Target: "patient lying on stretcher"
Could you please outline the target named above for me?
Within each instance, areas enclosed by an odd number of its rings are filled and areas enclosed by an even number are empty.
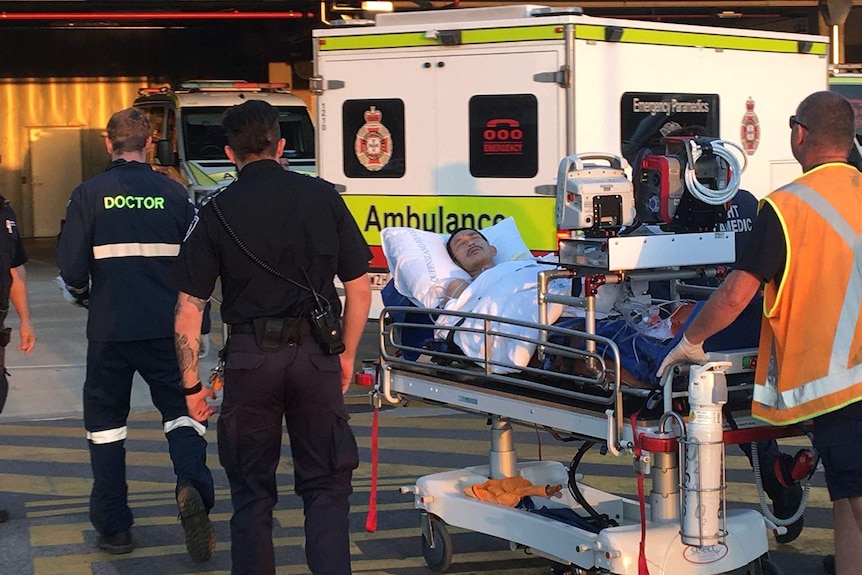
[[[426,329],[411,328],[400,335],[402,344],[414,349],[421,348],[431,339],[446,341],[461,318],[445,314],[454,310],[486,314],[492,317],[512,317],[537,323],[536,276],[542,264],[534,260],[521,239],[513,219],[509,218],[481,230],[457,230],[450,236],[408,228],[387,228],[382,231],[383,248],[394,279],[382,290],[387,306],[414,304],[422,308],[440,310],[435,322],[428,313],[410,314],[409,323],[427,325]],[[671,302],[659,308],[659,314],[650,314],[650,305],[629,306],[613,304],[630,299],[613,295],[614,288],[599,290],[599,297],[606,297],[605,312],[616,308],[622,315],[605,317],[597,322],[597,333],[616,342],[621,354],[621,378],[627,385],[652,386],[658,383],[655,372],[667,353],[674,345],[683,325],[697,313],[697,303]],[[788,517],[796,511],[802,492],[800,484],[787,477],[786,467],[793,464],[794,457],[780,452],[775,441],[760,443],[760,466],[765,488],[779,517]],[[754,302],[736,324],[705,342],[706,351],[755,348],[758,342],[761,308]],[[502,353],[508,365],[532,365],[535,346],[503,347]],[[456,343],[466,357],[483,358],[483,334],[466,334]],[[563,306],[549,306],[549,323],[570,322],[565,326],[583,332],[583,318],[563,316]],[[788,542],[796,538],[803,527],[801,518],[778,541]],[[554,293],[571,294],[571,281],[561,280],[551,288]],[[586,367],[572,364],[551,367],[570,370]],[[627,296],[641,297],[640,286],[635,286]],[[405,359],[414,360],[419,353],[405,350]],[[474,325],[481,331],[481,321]],[[567,361],[555,358],[548,361]]]
[[[496,249],[481,232],[470,228],[453,231],[446,244],[449,257],[469,274],[470,279],[454,278],[446,283],[440,307],[448,311],[464,311],[532,322],[537,322],[536,275],[542,265],[533,260],[504,261],[495,264]],[[598,306],[612,315],[602,314],[595,333],[617,343],[621,356],[620,377],[625,384],[636,387],[652,387],[658,384],[655,373],[661,361],[676,342],[675,336],[699,308],[696,302],[670,302],[651,306],[649,297],[620,286],[603,286],[599,298],[609,303]],[[490,358],[509,365],[539,367],[581,375],[589,375],[583,360],[556,358],[556,365],[537,366],[533,357],[535,346],[517,337],[536,339],[535,330],[501,322],[492,322],[492,330],[516,337],[491,337]],[[436,337],[449,341],[468,357],[484,358],[486,344],[480,320],[441,313],[436,320]],[[707,350],[724,350],[756,347],[759,328],[759,308],[753,306],[750,313],[707,344]],[[548,322],[583,332],[582,310],[550,305]],[[552,281],[548,292],[567,295],[571,293],[571,279]],[[508,368],[496,365],[491,369],[497,373],[510,372]],[[581,347],[582,341],[568,341],[569,347]],[[647,290],[645,283],[635,291]],[[609,370],[617,368],[607,361]],[[458,326],[457,330],[443,329]]]
[[[675,345],[688,322],[697,314],[704,302],[672,302],[672,310],[641,306],[638,321],[631,321],[632,317],[608,318],[596,323],[596,333],[614,341],[618,345],[621,355],[620,377],[623,384],[635,387],[650,387],[657,384],[656,369],[668,352]],[[493,269],[496,250],[479,231],[463,228],[453,233],[447,243],[447,250],[452,259],[470,275],[471,280],[452,279],[446,287],[446,309],[450,309],[448,302],[459,301],[483,273]],[[801,498],[801,485],[789,477],[788,468],[794,464],[794,457],[781,452],[774,441],[759,442],[758,448],[763,455],[761,462],[761,473],[768,496],[772,499],[776,515],[780,517],[790,517],[795,511]],[[757,297],[732,325],[706,342],[705,351],[757,348],[758,343],[762,305]],[[555,358],[555,369],[562,371],[588,373],[589,369],[583,360]],[[789,527],[787,534],[777,537],[780,542],[786,543],[796,538],[802,530],[802,518]],[[750,446],[740,446],[750,459]],[[583,329],[578,325],[571,325],[575,329]],[[607,368],[618,369],[610,363]],[[627,310],[634,314],[635,307]]]

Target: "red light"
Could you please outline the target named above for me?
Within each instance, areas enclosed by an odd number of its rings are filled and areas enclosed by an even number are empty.
[[[362,372],[356,372],[354,378],[355,384],[362,386],[369,387],[373,385],[373,378],[371,374]]]

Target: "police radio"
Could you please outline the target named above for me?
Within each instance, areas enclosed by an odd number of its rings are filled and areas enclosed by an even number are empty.
[[[315,308],[309,313],[312,336],[320,346],[323,352],[329,355],[339,355],[345,351],[343,340],[343,328],[339,319],[332,312],[330,303],[315,290],[306,271],[303,267],[302,270],[315,301]]]
[[[310,316],[312,331],[312,335],[326,355],[338,355],[345,351],[345,347],[343,341],[343,329],[340,320],[332,314],[330,305],[327,301],[324,307],[319,306],[320,300],[317,300],[318,305],[311,312]]]

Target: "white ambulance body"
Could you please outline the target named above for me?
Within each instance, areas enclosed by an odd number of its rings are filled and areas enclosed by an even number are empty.
[[[236,177],[235,165],[228,160],[224,150],[227,140],[221,125],[222,114],[230,107],[252,99],[264,100],[278,109],[282,136],[286,141],[284,156],[292,170],[314,174],[316,170],[314,154],[314,128],[307,107],[301,98],[289,92],[285,85],[252,83],[241,81],[199,80],[184,83],[174,88],[162,87],[142,88],[133,105],[143,110],[150,120],[154,135],[153,152],[148,159],[155,169],[172,177],[186,186],[192,199],[196,201],[209,192],[230,184]]]
[[[835,66],[830,70],[829,85],[831,91],[838,93],[848,99],[853,106],[856,118],[856,126],[857,140],[862,144],[862,64],[846,64]]]
[[[805,95],[828,88],[828,37],[587,17],[574,7],[511,6],[381,14],[373,26],[320,30],[313,32],[315,67],[312,90],[317,96],[317,154],[319,175],[338,187],[373,249],[375,271],[386,272],[379,234],[382,227],[404,225],[445,233],[461,226],[484,227],[512,215],[529,247],[536,252],[556,250],[554,209],[557,169],[562,158],[575,153],[598,152],[618,154],[632,162],[637,150],[673,128],[699,124],[711,135],[742,144],[747,153],[748,166],[741,185],[760,197],[800,173],[789,146],[788,118]]]

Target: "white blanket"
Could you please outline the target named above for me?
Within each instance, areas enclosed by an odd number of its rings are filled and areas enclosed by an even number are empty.
[[[502,262],[483,272],[468,286],[458,299],[448,302],[444,309],[478,313],[509,319],[514,319],[536,323],[538,319],[537,286],[537,272],[553,267],[539,264],[532,260]],[[537,345],[511,338],[491,335],[490,340],[490,356],[491,360],[526,367]],[[481,359],[485,358],[485,338],[483,333],[472,333],[459,330],[454,334],[454,341],[467,357]],[[529,338],[535,340],[539,330],[498,322],[491,322],[491,331]],[[548,292],[562,295],[570,293],[571,280],[565,279],[552,281]],[[437,326],[453,326],[463,318],[441,314],[437,321]],[[563,306],[559,304],[549,304],[549,322],[554,323],[562,314]],[[468,318],[461,324],[461,328],[484,329],[484,322],[478,319]],[[492,369],[494,373],[508,373],[516,370],[495,365]],[[448,337],[450,330],[436,329],[435,337],[444,339]]]

